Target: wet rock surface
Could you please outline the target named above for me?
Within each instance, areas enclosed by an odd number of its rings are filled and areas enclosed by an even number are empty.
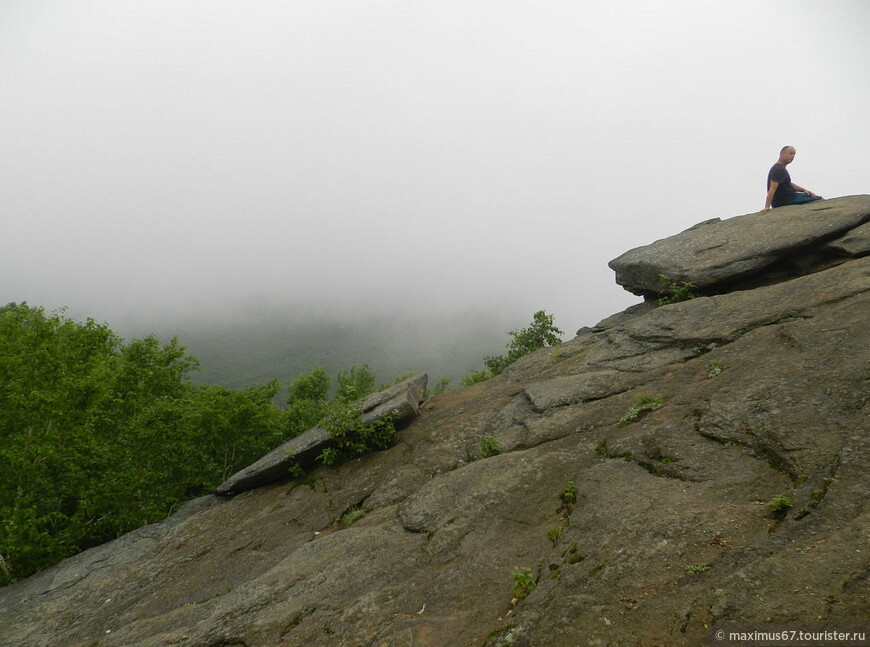
[[[213,496],[194,501],[165,522],[141,529],[0,591],[0,643],[12,647],[153,647],[430,646],[544,646],[610,645],[695,647],[704,644],[710,627],[727,622],[798,622],[833,628],[870,617],[870,475],[870,353],[870,258],[847,258],[834,266],[758,288],[732,291],[656,308],[648,305],[582,330],[572,341],[523,357],[495,379],[428,399],[391,448],[333,468],[315,467],[301,481],[269,483],[229,498]],[[528,567],[537,587],[515,600],[512,571]],[[481,452],[481,438],[496,442],[501,453]],[[791,503],[774,511],[769,504],[780,497]],[[653,399],[659,406],[643,410],[637,403]]]

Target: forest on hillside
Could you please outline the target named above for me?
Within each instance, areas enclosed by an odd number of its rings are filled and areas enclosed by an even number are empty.
[[[342,424],[342,435],[353,425],[353,402],[379,387],[374,372],[364,363],[331,374],[319,364],[282,387],[278,378],[240,389],[197,383],[191,378],[199,363],[176,338],[166,342],[153,335],[125,341],[107,326],[89,319],[82,323],[65,317],[63,310],[47,314],[43,308],[13,303],[0,308],[0,586],[22,578],[80,551],[166,517],[183,502],[213,491],[220,482],[283,442],[316,425]],[[540,310],[528,328],[509,332],[508,354],[483,357],[484,369],[473,370],[461,382],[467,384],[497,375],[513,360],[532,350],[561,342],[551,316]],[[346,448],[357,453],[388,446],[391,436],[383,429],[359,429]],[[434,391],[447,389],[447,380],[439,380]],[[324,464],[337,460],[333,454]]]

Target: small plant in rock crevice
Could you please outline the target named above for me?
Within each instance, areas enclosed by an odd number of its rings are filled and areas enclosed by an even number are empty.
[[[485,435],[480,438],[478,444],[478,452],[481,458],[487,458],[495,456],[501,453],[502,449],[498,440],[491,436]]]
[[[574,481],[568,481],[563,491],[560,493],[559,498],[562,503],[564,508],[570,513],[576,504],[577,498],[577,487]]]
[[[693,565],[686,567],[685,571],[686,575],[695,575],[705,573],[711,569],[711,565],[702,564],[704,565]]]
[[[342,516],[342,524],[345,526],[350,526],[359,520],[363,518],[366,514],[364,510],[358,507],[354,507]]]
[[[725,368],[720,362],[716,361],[710,361],[707,366],[707,372],[706,377],[710,379],[714,378],[721,374],[725,369]]]
[[[771,515],[775,518],[784,518],[793,505],[793,500],[789,497],[780,495],[770,500],[766,505]]]
[[[554,547],[557,546],[564,534],[565,529],[568,525],[568,520],[564,518],[559,525],[549,528],[546,534],[547,538],[552,542]]]
[[[677,280],[672,280],[669,276],[659,273],[658,277],[667,284],[664,290],[660,293],[661,297],[657,300],[657,304],[661,306],[690,300],[700,296],[695,285],[691,283]]]
[[[521,599],[527,597],[537,586],[531,569],[527,567],[515,567],[511,573],[513,580],[513,593],[516,598]]]
[[[635,421],[643,415],[648,412],[657,410],[661,408],[663,404],[662,398],[642,395],[637,398],[632,406],[617,422],[621,425],[625,425]]]

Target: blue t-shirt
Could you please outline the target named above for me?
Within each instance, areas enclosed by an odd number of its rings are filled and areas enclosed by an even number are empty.
[[[768,174],[767,189],[769,190],[771,182],[777,182],[778,186],[774,194],[772,201],[772,207],[777,207],[787,205],[792,203],[797,193],[792,186],[790,176],[785,165],[778,164],[773,165]]]

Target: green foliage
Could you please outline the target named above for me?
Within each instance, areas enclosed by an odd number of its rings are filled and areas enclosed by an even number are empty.
[[[388,448],[392,443],[395,432],[395,425],[389,418],[368,423],[362,422],[360,410],[342,402],[333,403],[327,417],[320,422],[333,441],[334,446],[323,450],[318,459],[323,465],[332,465],[376,450]]]
[[[564,525],[557,525],[549,528],[546,534],[547,538],[552,542],[554,547],[558,544],[564,533]]]
[[[532,574],[532,569],[525,567],[515,567],[511,573],[513,580],[513,593],[515,597],[521,599],[529,595],[535,589],[537,585]]]
[[[175,339],[166,344],[151,336],[125,343],[107,327],[88,320],[82,324],[25,304],[10,304],[0,309],[0,585],[19,579],[68,556],[140,526],[160,520],[185,500],[210,492],[229,475],[254,461],[279,443],[316,424],[326,412],[329,380],[321,368],[293,383],[286,412],[272,405],[280,386],[277,381],[237,391],[215,386],[192,386],[188,375],[198,364]]]
[[[706,565],[692,565],[685,568],[686,575],[695,575],[704,573],[710,570],[712,566],[704,564]]]
[[[461,379],[460,384],[463,387],[486,381],[491,377],[490,373],[485,369],[473,370],[467,375]]]
[[[720,362],[716,361],[710,361],[707,366],[707,378],[711,379],[721,374],[725,369],[725,368]]]
[[[300,480],[305,478],[306,474],[305,470],[301,466],[298,462],[294,462],[288,469],[288,473],[291,478]]]
[[[450,378],[445,377],[441,377],[434,385],[429,391],[432,396],[440,395],[450,390],[449,383],[450,385]]]
[[[345,403],[351,403],[373,392],[375,387],[376,379],[374,374],[366,364],[354,366],[349,370],[339,372],[337,376],[337,387],[336,400]]]
[[[621,426],[635,421],[645,413],[660,409],[663,404],[663,399],[656,397],[642,395],[638,397],[632,407],[622,416],[618,422]]]
[[[287,407],[286,411],[287,425],[287,437],[293,437],[317,425],[328,414],[330,405],[329,395],[331,380],[323,366],[317,366],[309,373],[296,378],[288,387]]]
[[[365,511],[358,507],[354,507],[342,516],[342,524],[345,526],[349,526],[351,525],[365,516]]]
[[[559,497],[564,506],[570,511],[575,506],[577,498],[577,487],[574,481],[568,481],[564,490],[560,493]]]
[[[492,375],[498,375],[508,366],[521,357],[541,348],[559,345],[561,341],[560,335],[565,334],[554,325],[554,316],[542,310],[534,313],[530,327],[508,332],[511,339],[508,345],[508,354],[503,356],[488,356],[484,358],[484,364]]]
[[[771,514],[775,517],[784,517],[788,512],[791,507],[793,507],[793,501],[791,497],[780,495],[770,500],[766,505]]]
[[[534,313],[531,324],[526,328],[507,332],[511,339],[507,346],[509,352],[505,355],[484,357],[485,369],[473,370],[460,381],[460,386],[468,386],[485,381],[496,375],[500,374],[505,368],[523,356],[541,348],[558,345],[562,343],[559,335],[565,334],[554,325],[554,317],[542,310]]]
[[[480,438],[478,444],[478,452],[481,458],[487,458],[501,454],[501,447],[499,442],[496,438],[486,435]]]
[[[675,281],[666,275],[660,273],[659,278],[667,284],[666,288],[660,293],[661,295],[656,303],[661,306],[693,299],[700,296],[695,285],[689,282]]]

